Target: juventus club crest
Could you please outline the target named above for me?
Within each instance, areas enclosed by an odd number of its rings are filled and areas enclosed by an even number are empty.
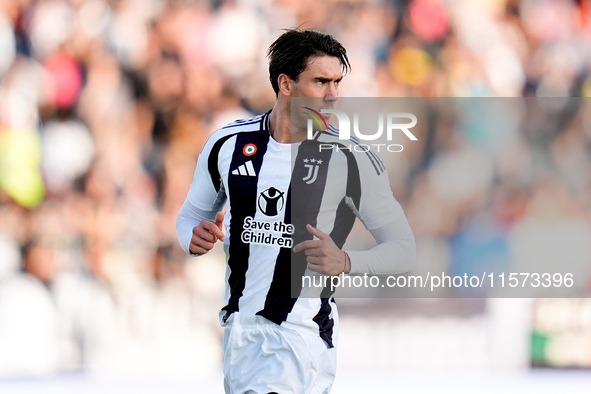
[[[301,179],[308,184],[312,184],[316,181],[318,174],[319,168],[323,161],[319,159],[318,160],[313,158],[311,159],[305,158],[307,159],[303,159],[304,165],[308,171],[306,176]]]

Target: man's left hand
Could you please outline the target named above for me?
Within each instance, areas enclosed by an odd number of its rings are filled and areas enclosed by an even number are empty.
[[[308,268],[312,271],[327,275],[334,276],[338,275],[344,272],[347,273],[350,271],[349,261],[346,253],[339,249],[329,235],[308,224],[306,227],[309,233],[319,239],[316,239],[303,241],[294,247],[293,252],[297,253],[304,250],[307,257]]]

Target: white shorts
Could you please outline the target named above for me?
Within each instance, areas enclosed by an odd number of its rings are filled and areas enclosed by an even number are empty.
[[[331,348],[317,335],[297,331],[280,326],[260,316],[242,316],[239,312],[235,312],[230,317],[225,328],[223,340],[224,366],[224,385],[226,394],[265,394],[274,392],[280,394],[323,394],[330,393],[336,371],[336,348]]]

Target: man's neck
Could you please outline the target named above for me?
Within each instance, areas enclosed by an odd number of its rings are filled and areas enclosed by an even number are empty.
[[[291,111],[291,107],[282,106],[277,102],[269,116],[269,125],[271,137],[280,143],[293,143],[300,142],[306,139],[306,130],[296,130],[292,128]]]

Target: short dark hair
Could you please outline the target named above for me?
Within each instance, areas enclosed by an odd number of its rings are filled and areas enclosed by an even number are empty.
[[[278,95],[279,88],[277,80],[280,74],[284,74],[297,81],[300,74],[307,69],[309,57],[328,56],[336,57],[339,61],[342,67],[343,72],[349,72],[351,67],[346,53],[346,49],[332,36],[328,34],[314,30],[302,30],[295,28],[293,29],[288,29],[278,38],[269,47],[267,55],[269,59],[269,75],[271,83],[276,95]]]

